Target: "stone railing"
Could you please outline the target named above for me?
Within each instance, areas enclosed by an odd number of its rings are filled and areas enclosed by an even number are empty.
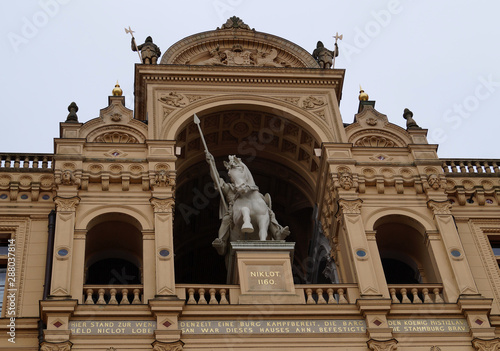
[[[306,304],[349,304],[348,293],[349,287],[341,284],[329,285],[324,284],[320,285],[314,284],[316,285],[299,285],[295,287],[299,287],[304,290]]]
[[[443,288],[442,284],[423,284],[419,285],[388,285],[389,290],[392,302],[396,304],[403,303],[413,304],[440,303],[444,302],[442,295]]]
[[[442,163],[442,167],[445,174],[449,175],[472,174],[485,174],[483,175],[492,174],[500,174],[500,160],[485,160],[463,159],[441,159]]]
[[[98,305],[119,305],[142,304],[143,289],[142,285],[123,285],[109,286],[89,285],[85,285],[83,289],[84,299],[83,298],[84,304],[91,305],[95,304]]]
[[[51,170],[52,166],[53,158],[53,154],[31,154],[11,153],[6,154],[0,154],[0,170],[20,170],[18,171],[27,170]]]
[[[187,305],[216,305],[237,304],[240,289],[240,285],[206,285],[185,284],[176,286],[176,292],[180,299],[185,299]],[[347,304],[359,297],[358,290],[356,284],[312,284],[306,285],[295,285],[296,294],[303,294],[304,297],[303,304]]]
[[[196,285],[183,285],[181,286],[177,286],[177,290],[180,290],[181,296],[185,296],[186,304],[191,305],[203,305],[207,304],[214,305],[222,305],[229,304],[230,299],[229,295],[231,289],[235,289],[239,290],[239,286],[223,285],[208,285],[204,286]]]

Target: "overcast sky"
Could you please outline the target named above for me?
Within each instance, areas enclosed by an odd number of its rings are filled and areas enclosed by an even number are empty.
[[[376,103],[376,109],[387,116],[391,122],[404,127],[403,111],[406,107],[414,112],[414,119],[422,127],[428,129],[430,142],[439,144],[438,155],[443,158],[500,158],[500,114],[497,107],[500,97],[499,1],[436,1],[358,0],[354,1],[318,0],[299,1],[247,0],[136,1],[130,0],[24,0],[20,1],[2,1],[0,6],[1,66],[1,126],[0,152],[53,153],[53,137],[59,137],[59,123],[66,119],[68,105],[74,100],[79,106],[79,122],[85,122],[99,115],[99,110],[107,106],[107,98],[118,79],[124,93],[128,107],[132,108],[134,64],[138,62],[137,53],[130,51],[130,36],[124,32],[124,27],[131,26],[140,45],[149,34],[164,53],[171,45],[187,36],[219,27],[231,16],[236,15],[253,29],[286,38],[312,53],[319,39],[332,50],[336,31],[344,36],[339,46],[341,52],[335,67],[347,69],[340,108],[344,122],[351,123],[358,106],[359,84]]]

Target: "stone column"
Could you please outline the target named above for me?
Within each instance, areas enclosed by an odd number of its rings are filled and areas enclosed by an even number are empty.
[[[374,253],[370,251],[369,246],[361,216],[361,207],[362,199],[351,200],[339,199],[338,203],[339,207],[337,216],[345,230],[346,239],[349,244],[350,254],[353,259],[354,269],[355,267],[361,297],[367,296],[374,297],[381,297],[384,295],[389,298],[388,291],[382,292],[377,281],[376,267],[383,269],[375,265],[376,261],[373,256],[378,255],[378,251]]]
[[[150,201],[154,209],[155,237],[156,277],[156,296],[170,296],[175,295],[174,264],[173,253],[173,210],[175,202],[172,197],[163,199],[155,198],[151,198]]]
[[[66,198],[56,197],[54,200],[56,204],[57,213],[55,229],[54,254],[50,297],[58,297],[71,298],[70,292],[71,286],[71,273],[73,254],[74,229],[76,209],[80,201],[79,197]]]
[[[451,265],[460,295],[479,296],[479,294],[471,271],[467,260],[464,251],[451,211],[452,206],[448,201],[438,202],[440,201],[429,200],[427,204],[429,208],[433,211],[434,219],[441,236],[446,252],[446,256],[450,265]]]

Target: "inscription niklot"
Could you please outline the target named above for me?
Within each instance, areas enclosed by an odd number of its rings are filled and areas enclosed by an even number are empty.
[[[156,328],[156,321],[120,321],[114,320],[88,321],[90,320],[82,321],[69,321],[69,328],[73,335],[129,335],[148,334],[152,334]]]
[[[220,320],[218,321],[180,321],[179,324],[183,334],[291,334],[304,333],[321,334],[344,333],[366,333],[366,326],[364,320]]]
[[[250,271],[250,278],[257,278],[257,284],[260,285],[276,285],[277,283],[277,278],[281,278],[281,272],[277,271],[268,271],[270,272],[262,271]]]

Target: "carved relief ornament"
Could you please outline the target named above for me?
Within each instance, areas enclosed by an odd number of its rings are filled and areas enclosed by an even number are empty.
[[[60,343],[55,343],[45,342],[45,341],[40,344],[40,351],[70,351],[73,344],[69,341],[64,342]]]
[[[355,181],[352,174],[348,171],[343,171],[338,173],[338,179],[334,181],[334,187],[337,188],[342,188],[345,190],[349,190],[353,188],[357,188],[359,183]]]
[[[472,339],[472,344],[475,349],[479,351],[496,351],[500,350],[500,339],[498,338],[487,340],[477,339],[477,338],[473,340]]]
[[[76,207],[77,207],[80,201],[80,198],[78,197],[67,198],[55,197],[54,200],[55,203],[58,211],[61,212],[72,212],[76,211]]]
[[[372,339],[367,342],[367,344],[370,350],[377,351],[390,351],[397,350],[397,340],[393,339],[388,340],[384,341],[380,341]]]
[[[429,208],[433,211],[434,215],[451,215],[451,211],[452,207],[451,203],[448,201],[440,202],[432,200],[431,200],[427,203]]]
[[[339,199],[338,203],[339,205],[339,212],[340,212],[344,214],[360,214],[361,212],[362,201],[361,199],[351,200]]]
[[[157,341],[156,341],[152,343],[153,349],[153,351],[182,351],[184,343],[182,341],[178,341],[171,343],[165,343]]]
[[[151,205],[153,206],[155,214],[156,213],[172,213],[175,205],[175,201],[173,197],[164,199],[155,198],[151,198],[150,201]]]

